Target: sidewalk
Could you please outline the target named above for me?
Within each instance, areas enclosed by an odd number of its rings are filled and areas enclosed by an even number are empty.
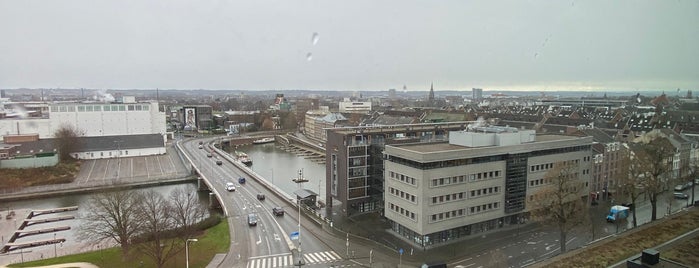
[[[309,228],[317,236],[341,256],[357,264],[369,267],[369,251],[372,251],[372,267],[397,267],[398,262],[402,263],[402,267],[418,267],[427,261],[438,261],[448,263],[450,267],[457,265],[463,260],[464,252],[474,255],[494,254],[499,246],[504,242],[515,237],[520,237],[541,229],[535,223],[512,226],[508,226],[460,240],[427,248],[417,247],[390,232],[390,226],[386,219],[381,218],[376,212],[354,216],[347,219],[333,222],[333,229],[327,223],[322,227],[323,231]],[[349,237],[349,248],[346,240],[343,236]],[[399,249],[403,249],[403,255],[399,255]]]

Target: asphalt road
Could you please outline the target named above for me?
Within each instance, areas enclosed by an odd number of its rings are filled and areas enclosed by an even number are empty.
[[[295,206],[290,205],[284,196],[277,196],[253,179],[248,178],[246,185],[240,185],[237,181],[238,177],[245,176],[238,166],[224,160],[222,166],[217,166],[215,162],[216,158],[206,158],[209,148],[199,149],[196,141],[185,142],[185,148],[193,157],[194,163],[200,167],[205,176],[210,177],[217,191],[222,194],[231,227],[231,250],[219,267],[289,267],[290,262],[298,260],[296,252],[291,250],[283,236],[298,230],[298,213]],[[550,258],[560,253],[559,234],[554,226],[522,225],[524,226],[487,234],[454,244],[428,250],[421,255],[430,258],[434,252],[441,256],[449,255],[449,267],[491,267],[496,263],[509,267],[520,267],[535,266],[536,262]],[[307,267],[348,267],[364,265],[369,266],[368,253],[373,247],[351,243],[349,256],[344,250],[345,239],[324,234],[315,224],[310,224],[303,218],[304,223],[301,232],[302,255]],[[605,217],[612,204],[612,199],[603,201],[589,211],[592,222],[576,229],[569,233],[566,239],[566,248],[570,250],[584,246],[593,241],[632,228],[632,222],[607,223]],[[668,211],[675,212],[684,207],[689,201],[672,198],[672,190],[663,194],[658,203],[658,219],[664,217]],[[401,259],[401,255],[374,247],[373,254],[373,267],[397,267]],[[635,209],[639,225],[650,221],[650,203],[646,200],[638,200]],[[258,214],[260,223],[255,227],[247,226],[247,215],[251,213]],[[283,206],[287,213],[282,217],[276,217],[270,212],[273,206]],[[236,192],[225,192],[224,187],[226,182],[234,182],[237,188]],[[405,255],[402,260],[404,267],[416,267],[415,260],[408,262],[409,256]],[[256,199],[256,193],[264,193],[267,200],[261,201]],[[294,240],[292,249],[297,246],[298,241]],[[259,166],[272,163],[254,163]],[[313,234],[306,228],[314,228]],[[685,190],[686,193],[691,195],[690,190]]]
[[[207,143],[202,150],[198,148],[198,140],[191,140],[181,143],[194,163],[213,186],[216,192],[220,194],[225,208],[231,229],[231,248],[219,267],[248,267],[252,268],[273,267],[288,267],[298,262],[298,254],[296,250],[299,240],[290,240],[289,235],[293,232],[298,231],[298,211],[285,200],[286,196],[278,196],[255,180],[250,178],[235,165],[222,156],[213,152],[211,159],[206,155],[212,151]],[[306,227],[317,228],[311,224],[302,224],[300,239],[301,243],[301,256],[308,267],[327,267],[334,264],[339,264],[343,261],[340,255],[311,234]],[[273,216],[272,207],[283,207],[285,211],[285,216]],[[256,214],[258,221],[256,226],[249,226],[247,219],[249,214]],[[225,185],[228,181],[235,184],[236,190],[232,192],[225,191]],[[246,184],[238,183],[238,177],[246,177]],[[256,197],[258,193],[265,194],[265,200],[260,200]],[[221,160],[223,165],[216,165],[215,160]],[[308,219],[302,218],[302,222]]]

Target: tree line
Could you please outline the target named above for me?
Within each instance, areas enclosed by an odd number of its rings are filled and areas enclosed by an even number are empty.
[[[172,192],[166,197],[159,193],[152,190],[144,191],[119,191],[100,193],[90,198],[85,214],[81,215],[84,223],[78,229],[78,236],[80,240],[94,242],[110,241],[120,245],[123,259],[128,258],[130,252],[134,249],[152,259],[158,267],[163,267],[168,260],[184,250],[187,240],[197,235],[203,229],[217,223],[219,219],[214,216],[207,219],[208,211],[197,199],[197,195],[178,188]]]

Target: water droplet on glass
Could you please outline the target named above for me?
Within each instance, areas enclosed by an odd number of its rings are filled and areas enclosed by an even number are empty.
[[[316,45],[319,39],[319,34],[316,32],[315,31],[312,35],[312,45]]]
[[[306,54],[306,57],[307,61],[311,61],[313,56],[312,53],[311,54],[310,52]]]
[[[538,58],[538,55],[540,54],[536,53],[535,52],[534,58]]]

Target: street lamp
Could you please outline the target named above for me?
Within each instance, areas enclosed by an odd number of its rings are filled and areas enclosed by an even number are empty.
[[[298,202],[298,236],[299,236],[298,241],[298,264],[299,266],[303,265],[303,259],[301,245],[301,240],[300,236],[301,232],[301,210],[302,200],[305,200],[299,196],[297,196]],[[303,189],[302,188],[302,183],[307,182],[309,181],[303,177],[303,169],[302,169],[298,171],[298,176],[297,178],[293,178],[292,181],[293,181],[299,185],[299,190]]]
[[[189,257],[188,246],[189,242],[196,242],[199,240],[197,239],[188,239],[187,238],[185,247],[186,251],[186,268],[189,268]]]

